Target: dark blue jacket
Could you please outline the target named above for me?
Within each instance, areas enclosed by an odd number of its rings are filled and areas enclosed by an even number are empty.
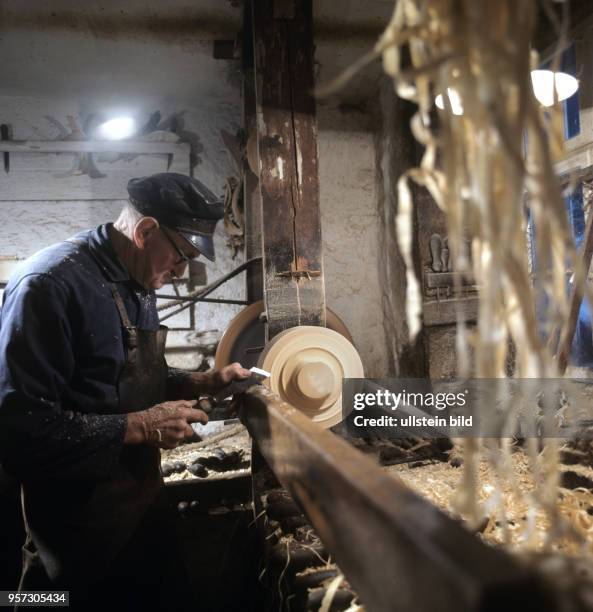
[[[117,463],[123,443],[126,422],[125,407],[119,408],[117,382],[125,357],[121,323],[110,289],[110,283],[115,283],[124,300],[131,322],[143,329],[158,329],[154,292],[145,290],[132,280],[113,250],[107,234],[107,224],[82,233],[69,241],[50,246],[23,262],[12,276],[4,293],[0,322],[0,461],[8,472],[22,479],[56,479],[65,480],[107,477]]]

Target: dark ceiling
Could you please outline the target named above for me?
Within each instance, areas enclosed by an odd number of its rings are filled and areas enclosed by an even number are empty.
[[[554,21],[544,9],[544,1],[540,0],[540,6],[537,25],[533,41],[533,47],[541,53],[545,54],[550,48],[559,38],[560,31],[559,26],[565,16],[568,20],[568,31],[580,26],[589,20],[593,15],[593,0],[548,1],[547,5],[556,17]]]

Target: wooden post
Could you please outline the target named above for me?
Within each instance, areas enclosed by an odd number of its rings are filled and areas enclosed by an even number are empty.
[[[261,196],[258,183],[257,148],[255,81],[252,16],[251,6],[246,4],[243,20],[243,47],[242,51],[243,73],[243,122],[245,134],[247,154],[243,162],[243,183],[245,226],[245,256],[247,260],[257,257],[262,257],[262,211]],[[246,272],[246,296],[248,302],[253,302],[263,299],[263,261],[261,266],[251,266]],[[252,169],[250,163],[256,165]]]
[[[561,336],[557,352],[558,366],[559,374],[564,375],[569,362],[572,345],[578,321],[579,313],[583,298],[583,290],[575,283],[570,297],[569,306],[569,316]],[[587,279],[593,253],[593,214],[589,212],[584,238],[579,255],[582,259],[585,276],[585,283],[589,282]]]
[[[264,292],[268,321],[268,340],[285,329],[298,325],[325,325],[325,305],[318,184],[315,104],[313,96],[313,49],[311,0],[252,0],[257,128],[257,159],[262,212],[262,229],[264,268]]]

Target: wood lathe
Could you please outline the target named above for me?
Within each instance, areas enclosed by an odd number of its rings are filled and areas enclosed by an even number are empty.
[[[254,365],[270,373],[270,378],[264,383],[282,399],[301,411],[312,420],[326,429],[342,421],[342,378],[364,378],[364,368],[346,326],[336,314],[327,309],[327,327],[299,326],[285,330],[266,343],[263,318],[264,308],[263,302],[258,302],[246,308],[231,321],[219,345],[216,355],[216,367],[219,368],[239,360],[246,368]]]

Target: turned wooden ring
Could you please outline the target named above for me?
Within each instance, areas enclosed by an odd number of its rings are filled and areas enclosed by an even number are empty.
[[[270,372],[270,378],[264,382],[285,401],[325,428],[331,427],[342,421],[342,378],[364,378],[364,370],[361,360],[354,346],[340,334],[327,328],[311,326],[300,326],[283,331],[267,344],[258,361],[258,367]]]

